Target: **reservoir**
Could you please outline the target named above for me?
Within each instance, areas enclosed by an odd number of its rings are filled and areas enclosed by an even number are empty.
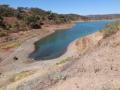
[[[70,43],[76,39],[87,35],[95,32],[99,30],[102,30],[105,26],[111,22],[112,21],[93,21],[91,22],[78,22],[71,28],[63,30],[58,30],[54,33],[42,39],[35,43],[35,50],[32,54],[31,52],[30,58],[32,58],[36,60],[40,60],[53,59],[58,57],[62,55],[66,50],[66,49]]]

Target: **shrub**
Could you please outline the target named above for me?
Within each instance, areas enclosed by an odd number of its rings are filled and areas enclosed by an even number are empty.
[[[102,30],[99,32],[103,33],[103,38],[109,37],[111,35],[115,33],[119,30],[120,22],[120,21],[116,21],[118,22],[115,22],[111,24],[109,24]]]
[[[3,37],[8,35],[7,32],[0,31],[0,37]]]
[[[0,27],[2,28],[6,27],[5,26],[4,20],[2,16],[0,16]]]
[[[14,16],[14,9],[10,7],[8,6],[10,5],[0,5],[0,15],[3,16],[7,17],[12,16]]]
[[[58,65],[65,64],[67,62],[71,60],[71,58],[67,57],[69,58],[64,59],[61,61],[55,64]]]
[[[41,28],[40,22],[41,24],[40,17],[36,15],[31,15],[33,16],[27,16],[25,19],[26,24],[32,28],[34,29],[38,29]]]
[[[11,80],[11,81],[15,82],[19,80],[23,79],[33,74],[35,72],[33,71],[24,71],[20,72],[15,75],[14,76]]]

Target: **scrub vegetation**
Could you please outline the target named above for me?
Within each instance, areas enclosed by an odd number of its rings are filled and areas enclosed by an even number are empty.
[[[106,25],[106,26],[103,30],[99,31],[103,33],[103,37],[105,38],[110,36],[111,35],[115,33],[119,30],[120,26],[119,28],[120,24],[120,21],[115,21],[117,22],[114,22],[110,24]]]
[[[15,32],[24,31],[32,29],[39,29],[43,27],[41,26],[48,25],[61,24],[70,23],[71,21],[80,20],[87,20],[88,18],[86,17],[74,14],[60,14],[54,13],[50,11],[46,11],[38,8],[30,8],[18,7],[17,9],[13,8],[8,5],[0,5],[0,37],[2,37],[6,36],[10,33]]]
[[[35,73],[32,71],[22,71],[22,72],[15,74],[13,78],[12,77],[11,81],[15,82],[19,80],[21,80]]]

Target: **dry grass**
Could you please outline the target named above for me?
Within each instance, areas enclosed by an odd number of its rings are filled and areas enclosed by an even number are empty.
[[[33,72],[35,71],[23,71],[21,72],[20,72],[14,75],[14,77],[9,81],[15,82],[19,80],[21,80],[35,73]]]
[[[99,32],[103,33],[103,38],[109,37],[111,35],[115,33],[120,29],[119,24],[120,26],[120,21],[119,21],[109,24],[102,30]]]
[[[0,49],[7,50],[12,48],[16,48],[20,46],[20,43],[18,42],[11,42],[9,43],[5,43],[1,45],[0,44]]]
[[[64,64],[69,61],[70,61],[70,58],[69,57],[57,63],[56,64],[56,65],[60,65]]]

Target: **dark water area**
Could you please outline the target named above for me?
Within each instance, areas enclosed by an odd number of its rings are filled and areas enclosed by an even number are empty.
[[[53,59],[58,57],[62,55],[66,50],[66,49],[70,43],[76,39],[87,35],[103,29],[107,24],[111,23],[111,21],[95,21],[91,22],[79,22],[74,25],[76,26],[71,27],[73,28],[62,30],[56,31],[56,32],[42,39],[35,43],[35,48],[36,48],[34,52],[32,54],[31,52],[30,58],[32,58],[36,60],[40,60]]]

